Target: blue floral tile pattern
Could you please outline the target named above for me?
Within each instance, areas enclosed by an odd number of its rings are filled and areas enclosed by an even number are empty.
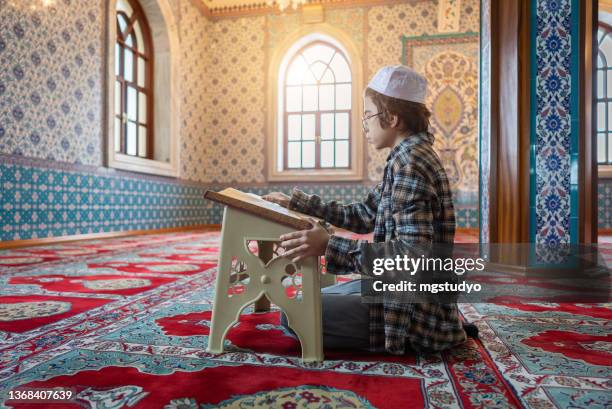
[[[598,191],[598,225],[599,229],[612,229],[612,180],[609,179],[599,180]]]
[[[576,226],[577,214],[577,125],[578,108],[575,102],[579,75],[576,63],[579,53],[575,43],[578,35],[578,0],[539,0],[533,3],[532,14],[532,58],[532,163],[535,163],[535,174],[531,182],[531,203],[532,209],[531,240],[537,243],[554,244],[576,242],[577,233],[572,226]]]
[[[46,168],[6,163],[0,163],[0,237],[1,241],[131,230],[143,230],[206,224],[221,224],[223,207],[202,198],[206,189],[221,190],[228,185],[207,185],[174,180],[162,181],[135,176],[131,177],[91,173],[79,171]],[[336,199],[346,202],[358,201],[365,196],[369,187],[358,184],[300,186],[306,191],[319,194],[326,200]],[[472,205],[473,197],[457,198],[457,218],[459,227],[477,227],[477,209]],[[294,185],[284,184],[271,186],[238,186],[245,191],[261,194],[274,190],[290,193]]]

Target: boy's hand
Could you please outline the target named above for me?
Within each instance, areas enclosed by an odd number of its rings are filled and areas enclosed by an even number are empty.
[[[291,197],[286,195],[286,194],[279,192],[272,192],[262,196],[263,199],[277,204],[283,207],[288,208]]]
[[[312,229],[292,232],[280,236],[281,245],[285,250],[283,256],[291,258],[294,263],[303,258],[311,256],[321,256],[325,254],[330,235],[326,229],[315,220],[310,218],[309,220],[313,225]]]

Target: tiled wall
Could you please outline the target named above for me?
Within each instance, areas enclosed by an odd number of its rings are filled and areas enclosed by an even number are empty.
[[[599,181],[598,198],[598,224],[600,229],[612,229],[612,179],[603,179]]]
[[[530,242],[553,244],[578,242],[578,189],[579,93],[579,61],[580,57],[579,42],[579,0],[566,0],[552,1],[538,0],[531,3],[531,120],[531,181],[530,208],[531,215]]]
[[[0,166],[0,240],[13,240],[115,231],[142,230],[203,224],[219,224],[222,219],[222,207],[202,198],[206,189],[219,190],[227,186],[216,184],[211,185],[154,177],[142,178],[120,172],[108,172],[90,169],[64,169],[60,166],[29,165],[23,160],[4,157]],[[348,203],[360,200],[366,196],[369,187],[365,185],[350,184],[338,185],[300,185],[305,192],[319,194],[325,200],[338,200]],[[475,198],[458,197],[454,200],[457,205],[457,225],[463,227],[477,227],[477,211],[470,205]],[[281,191],[289,194],[295,185],[281,184],[272,186],[242,186],[242,190],[258,194],[263,194],[272,191]]]
[[[187,87],[182,108],[183,122],[183,149],[181,158],[183,178],[204,183],[212,183],[223,186],[241,183],[241,189],[262,192],[267,190],[258,186],[265,182],[265,105],[267,61],[271,53],[284,38],[301,26],[300,14],[275,15],[230,19],[213,22],[202,22],[198,11],[187,2],[182,2],[181,21],[189,21],[188,29],[181,29],[181,42],[190,44],[183,54],[192,56],[192,49],[205,54],[209,60],[192,57],[188,59],[183,82],[191,81],[195,87]],[[364,76],[369,79],[381,65],[401,63],[404,37],[429,36],[434,37],[438,34],[438,2],[420,1],[387,6],[339,8],[325,10],[325,22],[347,33],[364,56]],[[458,226],[474,228],[478,226],[476,137],[477,131],[475,92],[463,84],[476,81],[478,71],[477,60],[477,43],[453,45],[449,41],[446,50],[439,41],[427,46],[414,47],[421,57],[415,67],[425,73],[433,67],[427,63],[445,51],[469,63],[459,87],[464,102],[460,107],[460,125],[454,131],[468,139],[459,144],[462,148],[457,157],[462,172],[454,185]],[[310,193],[318,192],[326,199],[340,198],[346,201],[358,200],[374,181],[381,178],[386,152],[377,152],[368,146],[367,178],[370,182],[339,185],[335,188],[309,185]],[[479,32],[479,2],[475,0],[462,0],[459,12],[462,17],[451,36],[467,32]],[[195,74],[206,72],[203,78],[193,79]],[[357,193],[345,196],[342,189]],[[202,35],[209,38],[206,43],[201,42]],[[432,85],[439,83],[432,75]],[[441,112],[448,105],[439,104]],[[191,29],[203,25],[205,29]]]
[[[463,0],[459,2],[440,1],[432,2],[425,1],[404,3],[391,6],[380,6],[370,8],[367,13],[368,22],[367,45],[367,69],[363,71],[368,79],[382,66],[401,63],[402,50],[402,37],[413,38],[423,36],[425,37],[449,33],[440,33],[438,20],[440,8],[444,8],[449,3],[454,3],[460,5],[458,25],[452,35],[457,35],[462,33],[479,31],[479,0]],[[370,160],[368,167],[368,175],[371,180],[381,177],[384,167],[386,151],[376,151],[370,144],[367,149]],[[432,44],[429,50],[421,49],[423,58],[416,63],[409,64],[427,75],[427,69],[438,54],[434,51],[440,44]],[[447,82],[448,77],[433,77],[430,72],[428,76],[430,90],[443,87],[441,83]],[[461,52],[459,53],[472,63],[469,76],[477,79],[478,71],[477,60],[473,60],[473,54]],[[461,109],[461,116],[470,116],[470,104],[462,104]],[[466,133],[475,132],[477,128],[477,122],[475,118]],[[463,160],[467,162],[476,162],[476,158],[468,156]],[[457,52],[451,47],[447,48],[447,52]],[[456,84],[450,82],[451,88],[456,88]],[[430,109],[433,101],[428,99]],[[463,98],[470,98],[467,94]],[[433,126],[437,125],[434,119]],[[451,67],[452,71],[457,67]]]
[[[52,167],[48,168],[10,163],[6,159],[0,166],[0,230],[1,241],[104,232],[163,228],[198,224],[208,219],[207,208],[203,202],[201,188],[181,184],[91,172],[70,170]]]
[[[28,1],[16,2],[22,9],[10,6],[6,0],[0,0],[0,152],[14,155],[48,159],[53,161],[101,166],[102,128],[102,58],[104,2],[97,0],[63,0],[43,11],[33,12],[26,11]]]
[[[260,193],[273,189],[289,192],[293,185],[265,186],[265,98],[266,60],[279,40],[302,25],[299,15],[290,14],[223,19],[215,22],[207,20],[191,0],[170,1],[177,20],[181,47],[180,97],[181,109],[181,166],[179,179],[158,178],[104,168],[103,84],[104,0],[59,0],[46,11],[33,13],[15,9],[5,0],[0,0],[0,194],[0,228],[2,241],[94,232],[170,227],[220,222],[220,209],[200,199],[206,187],[218,189],[236,184],[244,190]],[[364,74],[368,79],[382,65],[400,63],[402,56],[402,36],[438,35],[438,2],[425,0],[384,6],[349,7],[326,10],[326,21],[348,33],[364,55]],[[368,149],[367,182],[332,185],[308,185],[305,190],[328,199],[359,200],[380,175],[386,153]],[[477,201],[474,188],[455,192],[458,226],[477,227]],[[453,21],[455,33],[478,31],[478,0],[462,0]]]
[[[266,62],[282,40],[303,26],[300,14],[272,15],[226,19],[204,23],[205,29],[190,29],[200,23],[199,11],[187,1],[182,1],[181,21],[188,21],[189,28],[181,31],[181,42],[188,45],[183,53],[191,55],[193,49],[207,58],[187,58],[183,79],[191,82],[207,96],[201,101],[201,94],[190,87],[184,87],[188,94],[184,100],[192,102],[181,106],[184,127],[183,142],[184,149],[181,156],[182,177],[194,181],[221,183],[265,183],[265,100],[268,68]],[[411,66],[429,76],[431,93],[428,104],[440,107],[433,115],[441,115],[448,110],[447,98],[435,99],[446,88],[451,88],[459,98],[459,103],[452,106],[451,111],[459,116],[460,126],[453,130],[456,134],[469,137],[467,143],[458,140],[457,145],[469,147],[457,153],[457,162],[469,164],[464,178],[476,192],[477,146],[476,142],[477,124],[476,90],[468,84],[476,82],[478,75],[477,37],[471,46],[452,44],[452,37],[466,32],[477,33],[479,29],[479,0],[463,0],[459,3],[461,18],[455,32],[443,34],[450,37],[447,48],[442,41],[418,47],[419,57]],[[347,33],[363,56],[365,83],[381,66],[402,63],[404,38],[439,36],[438,21],[439,1],[418,1],[385,6],[351,7],[325,10],[325,22]],[[368,145],[367,180],[381,180],[387,151],[378,151]],[[438,122],[434,119],[433,126],[440,140],[447,138],[442,119]],[[453,75],[459,70],[465,70],[458,76],[445,76],[440,67],[446,68],[450,61]],[[451,57],[441,64],[435,64],[439,55]],[[195,83],[193,77],[203,72],[207,73]],[[203,35],[208,39],[201,41]]]

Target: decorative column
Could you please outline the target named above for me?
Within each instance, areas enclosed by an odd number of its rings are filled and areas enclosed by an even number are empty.
[[[595,20],[597,13],[590,0],[532,0],[503,1],[481,0],[481,62],[480,219],[481,242],[497,243],[575,244],[596,242],[597,230],[595,145],[591,130],[593,85],[592,80]],[[505,254],[492,254],[495,262],[516,264],[517,260]],[[525,259],[517,262],[528,268],[530,261]]]

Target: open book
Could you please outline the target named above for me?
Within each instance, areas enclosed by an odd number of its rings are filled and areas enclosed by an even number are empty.
[[[227,188],[219,192],[215,192],[209,190],[204,193],[204,198],[235,208],[262,218],[300,230],[309,229],[313,226],[308,219],[309,216],[316,220],[320,219],[298,212],[287,209],[275,203],[270,202],[255,194],[243,192],[233,188]]]

